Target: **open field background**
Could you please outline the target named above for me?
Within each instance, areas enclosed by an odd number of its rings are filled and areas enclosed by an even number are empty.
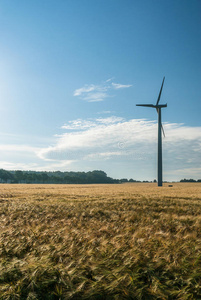
[[[170,188],[167,183],[164,187],[159,188],[153,183],[134,183],[117,185],[0,185],[0,299],[201,299],[201,183],[176,183]]]

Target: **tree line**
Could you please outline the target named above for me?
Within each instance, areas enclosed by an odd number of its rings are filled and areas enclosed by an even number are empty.
[[[51,171],[48,172],[44,171],[23,171],[19,170],[9,171],[2,169],[0,169],[0,183],[14,183],[37,184],[92,184],[111,183],[109,184],[117,183],[138,182],[142,182],[138,180],[122,178],[123,179],[114,179],[108,176],[104,171],[98,170],[91,171],[87,172],[75,172],[69,171],[71,172]],[[183,179],[179,182],[201,182],[201,179],[196,180],[192,179]],[[142,181],[145,182],[153,182],[151,181]],[[156,180],[152,181],[156,183]]]
[[[125,182],[126,179],[119,180],[108,177],[104,171],[97,170],[86,172],[66,172],[56,171],[52,172],[40,171],[20,171],[22,170],[8,171],[0,168],[0,183],[21,183],[32,184],[30,183],[37,184],[81,184],[112,183],[110,184]],[[135,181],[132,178],[131,181]]]
[[[180,182],[201,182],[201,179],[198,179],[197,181],[193,179],[189,179],[183,178],[185,179],[180,180]]]

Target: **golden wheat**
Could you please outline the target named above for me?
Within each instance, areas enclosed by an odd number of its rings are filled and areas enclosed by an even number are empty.
[[[170,188],[167,183],[162,189],[151,183],[135,183],[116,185],[0,185],[0,293],[1,299],[201,299],[201,183],[176,183]]]

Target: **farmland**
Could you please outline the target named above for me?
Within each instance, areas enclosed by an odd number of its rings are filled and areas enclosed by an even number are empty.
[[[101,185],[0,185],[0,299],[201,299],[201,183],[175,183],[172,188],[166,184],[160,189],[153,183],[132,183],[134,184]]]

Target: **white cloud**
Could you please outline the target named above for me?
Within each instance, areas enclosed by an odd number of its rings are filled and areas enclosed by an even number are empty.
[[[181,179],[185,179],[183,178],[190,179],[201,179],[201,167],[190,167],[186,168],[177,168],[170,171],[165,171],[165,174],[169,176],[177,176],[178,180]]]
[[[5,169],[6,170],[21,170],[28,171],[26,170],[37,171],[51,171],[66,170],[66,168],[70,166],[74,161],[60,161],[55,163],[41,164],[41,162],[35,163],[30,163],[16,162],[0,161],[1,168]]]
[[[68,167],[72,165],[75,161],[76,160],[67,160],[63,161],[57,161],[56,163],[52,163],[44,164],[42,167],[39,163],[38,165],[33,167],[31,170],[38,171],[54,171],[63,170],[67,170]],[[27,170],[26,168],[25,170]]]
[[[91,119],[85,120],[79,119],[71,121],[70,121],[66,124],[65,124],[61,127],[62,129],[75,130],[81,130],[90,128],[95,127],[98,125],[106,125],[111,124],[118,123],[124,120],[122,117],[110,116],[111,117],[103,118]]]
[[[184,124],[180,123],[165,123],[165,130],[169,132],[167,133],[170,134],[166,137],[170,142],[171,140],[175,141],[175,137],[178,140],[188,139],[189,140],[193,140],[199,138],[201,134],[201,127],[193,127],[185,126]]]
[[[68,129],[73,129],[76,131],[65,133],[58,137],[56,145],[42,149],[37,154],[43,159],[49,160],[82,159],[86,157],[91,157],[88,155],[94,154],[103,157],[100,153],[110,153],[110,158],[112,153],[115,153],[121,149],[125,148],[128,152],[132,146],[139,147],[139,143],[145,141],[148,143],[153,143],[156,138],[155,133],[157,124],[155,122],[142,120],[134,120],[126,121],[122,118],[113,116],[108,118],[102,118],[86,120],[79,120],[71,121],[70,125],[64,125],[63,128]]]
[[[104,92],[100,92],[96,91],[98,92],[88,93],[84,96],[83,97],[82,99],[88,102],[98,102],[102,101],[106,98],[110,96],[106,93]]]
[[[35,163],[28,163],[30,164],[14,162],[6,161],[0,161],[0,164],[2,169],[11,170],[33,170],[36,165]]]
[[[108,79],[107,78],[106,82],[110,82],[115,78],[113,77],[112,77]]]
[[[94,160],[96,161],[101,159],[102,161],[102,159],[107,160],[111,158],[112,157],[117,156],[121,156],[122,154],[122,152],[120,151],[115,151],[111,152],[107,152],[93,153],[90,154],[85,156],[85,159],[88,160]]]
[[[95,90],[96,88],[96,86],[94,85],[85,85],[85,86],[81,88],[74,91],[74,96],[79,96],[85,93],[88,93]]]
[[[143,180],[147,179],[152,180],[156,178],[157,158],[157,122],[143,119],[136,119],[126,120],[123,118],[115,116],[110,116],[103,118],[78,119],[70,121],[62,126],[64,133],[56,136],[48,141],[46,147],[35,147],[24,144],[6,144],[0,145],[1,168],[7,169],[36,170],[78,170],[86,171],[96,169],[101,169],[107,172],[111,176],[115,178],[130,177]],[[192,178],[197,179],[201,178],[201,127],[192,127],[174,123],[165,123],[164,126],[166,136],[163,140],[163,148],[164,180],[178,180],[182,178]]]
[[[115,89],[128,88],[132,86],[133,85],[126,85],[114,83],[112,83],[112,85],[114,88]]]
[[[98,114],[102,114],[100,115],[105,114],[111,114],[115,112],[113,111],[108,111],[110,110],[106,111],[102,111],[97,113]]]
[[[111,116],[112,117],[104,118],[100,118],[96,119],[96,122],[99,123],[106,125],[110,124],[119,123],[125,120],[121,117]]]
[[[84,100],[88,102],[97,102],[102,101],[106,98],[111,97],[113,96],[109,94],[112,90],[116,90],[124,88],[128,88],[132,86],[133,85],[128,85],[116,83],[112,82],[113,78],[111,78],[98,85],[91,84],[87,85],[84,85],[84,86],[80,88],[75,90],[73,94],[75,96],[77,96]]]
[[[124,120],[123,118],[112,116],[113,117],[82,120],[80,119],[72,121],[62,127],[71,131],[58,136],[55,145],[39,150],[38,155],[41,159],[54,162],[65,161],[71,161],[72,167],[75,162],[81,162],[87,166],[90,161],[94,161],[98,166],[98,162],[108,161],[108,166],[115,161],[123,165],[124,163],[138,165],[139,171],[148,169],[152,165],[154,169],[156,164],[157,138],[157,122],[140,119]],[[166,137],[163,141],[164,157],[164,164],[167,176],[175,176],[178,169],[178,175],[183,178],[181,170],[192,170],[201,168],[201,127],[191,127],[180,124],[165,123],[164,128],[166,133]],[[201,177],[197,173],[196,177]]]
[[[39,149],[38,147],[34,147],[26,145],[10,144],[2,144],[4,145],[0,145],[0,151],[13,152],[30,152],[32,153],[38,150]]]
[[[62,127],[62,129],[76,130],[80,129],[78,130],[86,129],[92,127],[93,127],[97,124],[92,121],[88,120],[76,119],[78,120],[69,121],[68,124],[64,124]]]

